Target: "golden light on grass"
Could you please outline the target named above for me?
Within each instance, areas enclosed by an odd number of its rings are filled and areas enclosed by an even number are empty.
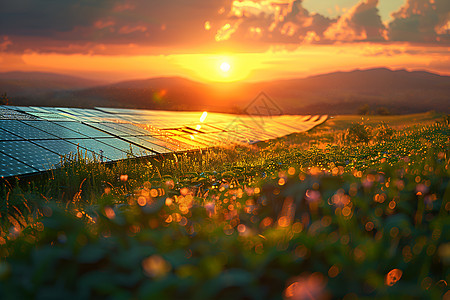
[[[327,299],[329,298],[325,290],[327,279],[321,273],[317,272],[310,275],[306,274],[292,280],[293,282],[285,289],[284,294],[284,298],[287,299],[297,300],[302,299]]]
[[[160,278],[166,276],[167,274],[171,269],[171,265],[159,255],[153,255],[143,260],[142,264],[143,268],[144,271],[147,276],[155,278]]]
[[[114,210],[110,207],[105,207],[105,214],[109,219],[113,219],[115,218],[115,214]]]
[[[386,276],[386,285],[391,286],[392,286],[397,282],[399,281],[402,276],[403,272],[401,270],[397,269],[392,269]]]

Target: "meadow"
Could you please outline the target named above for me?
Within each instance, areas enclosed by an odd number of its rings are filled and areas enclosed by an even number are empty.
[[[3,299],[350,299],[437,299],[450,296],[448,285],[450,278],[450,175],[449,162],[450,138],[449,116],[433,113],[402,116],[336,116],[310,131],[252,145],[240,145],[122,161],[112,164],[101,163],[78,153],[66,158],[63,167],[35,177],[7,178],[0,182],[0,294]]]

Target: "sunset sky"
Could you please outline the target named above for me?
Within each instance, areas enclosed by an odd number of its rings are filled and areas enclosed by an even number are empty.
[[[440,0],[241,0],[167,0],[163,1],[127,0],[74,1],[70,0],[13,0],[0,3],[0,71],[40,71],[61,73],[108,81],[165,76],[181,76],[200,81],[270,80],[277,78],[301,77],[334,71],[376,67],[403,68],[410,70],[425,70],[450,75],[450,0]]]

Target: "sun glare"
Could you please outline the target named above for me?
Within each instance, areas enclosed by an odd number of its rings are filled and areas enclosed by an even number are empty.
[[[261,64],[261,60],[260,56],[254,57],[252,55],[244,54],[225,55],[217,54],[203,54],[195,55],[189,54],[191,55],[181,55],[174,57],[174,61],[178,64],[191,71],[194,77],[205,81],[220,82],[232,82],[246,79],[252,71],[265,67]]]
[[[200,118],[200,122],[202,122],[202,124],[205,120],[208,114],[206,111],[204,111],[201,116]]]
[[[224,72],[226,73],[230,71],[231,67],[229,63],[228,62],[224,62],[220,65],[220,69]]]

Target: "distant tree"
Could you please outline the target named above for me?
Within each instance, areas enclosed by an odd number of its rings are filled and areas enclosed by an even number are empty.
[[[370,113],[370,108],[368,104],[365,104],[363,105],[358,108],[358,114],[361,115],[369,115]]]
[[[378,107],[376,110],[376,114],[379,115],[391,115],[391,112],[385,107]]]
[[[7,95],[8,94],[4,93],[0,95],[0,105],[7,105],[9,104],[9,100]]]

